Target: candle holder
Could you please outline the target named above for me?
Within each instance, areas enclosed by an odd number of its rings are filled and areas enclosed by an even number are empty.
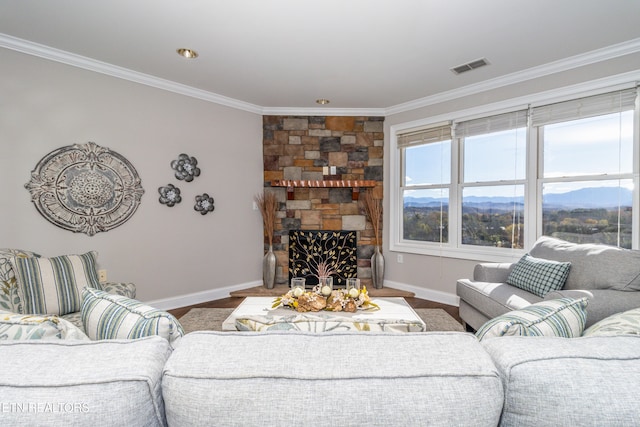
[[[293,278],[291,281],[291,289],[294,297],[298,298],[299,297],[304,294],[305,290],[306,283],[306,279],[304,278]]]
[[[326,297],[330,295],[333,289],[333,277],[329,276],[321,276],[323,277],[319,277],[319,285],[320,293],[324,296]]]
[[[346,293],[349,297],[353,298],[357,298],[359,296],[360,290],[360,280],[356,278],[347,278],[346,281]]]

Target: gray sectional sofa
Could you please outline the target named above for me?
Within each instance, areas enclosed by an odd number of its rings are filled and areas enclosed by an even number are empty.
[[[472,279],[462,279],[457,281],[457,294],[460,298],[459,311],[460,317],[472,328],[476,330],[490,319],[541,301],[567,297],[574,298],[589,297],[586,328],[613,314],[640,307],[640,251],[620,249],[615,247],[593,244],[576,244],[545,236],[536,242],[529,252],[531,256],[541,259],[571,263],[569,274],[562,289],[550,292],[542,297],[528,291],[506,283],[516,263],[480,263],[475,267]]]
[[[183,337],[172,351],[166,340],[155,336],[133,340],[79,341],[0,341],[0,357],[7,365],[0,373],[0,425],[15,426],[265,426],[499,426],[640,426],[640,336],[597,337],[568,339],[544,337],[503,337],[479,341],[471,334],[462,332],[397,334],[373,333],[344,333],[322,334],[282,332],[252,333],[194,332]]]

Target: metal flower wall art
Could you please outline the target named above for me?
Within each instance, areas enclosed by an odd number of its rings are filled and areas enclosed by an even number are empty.
[[[31,174],[31,180],[24,186],[31,194],[32,201],[42,216],[58,227],[92,236],[99,232],[105,232],[121,225],[131,217],[137,209],[144,191],[137,171],[128,160],[116,152],[91,142],[62,147],[51,152],[40,160]]]
[[[194,206],[194,210],[200,212],[201,215],[205,215],[210,212],[214,211],[214,199],[206,193],[196,196],[196,202]]]
[[[168,184],[167,186],[157,188],[160,195],[159,202],[169,207],[172,207],[181,202],[182,198],[180,194],[180,189],[176,187],[172,184]]]
[[[200,175],[200,170],[197,166],[197,159],[188,155],[183,153],[179,155],[177,160],[173,160],[171,163],[171,167],[175,170],[175,177],[179,180],[183,180],[187,182],[191,182],[196,177]]]
[[[196,158],[187,154],[181,153],[176,160],[171,161],[171,166],[174,171],[174,175],[176,179],[187,182],[192,182],[194,178],[200,176],[201,171],[197,165],[198,163]],[[172,207],[181,202],[183,196],[180,189],[172,184],[165,186],[159,187],[158,191],[160,195],[159,202],[169,207]],[[206,193],[195,196],[194,210],[202,215],[205,215],[214,210],[214,199]]]

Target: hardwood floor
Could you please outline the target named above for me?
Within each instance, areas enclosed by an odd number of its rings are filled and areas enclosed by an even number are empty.
[[[168,311],[178,319],[183,316],[192,308],[235,308],[245,299],[242,297],[230,297],[222,299],[207,302],[185,307],[178,308]],[[413,308],[439,308],[443,309],[455,319],[462,323],[461,318],[460,320],[458,307],[448,305],[431,301],[413,297],[404,298]]]

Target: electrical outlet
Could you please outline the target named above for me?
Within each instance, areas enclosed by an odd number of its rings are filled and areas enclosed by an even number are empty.
[[[403,254],[397,254],[397,263],[403,263]]]
[[[107,280],[107,270],[103,270],[98,270],[98,274],[99,282],[106,282]]]

